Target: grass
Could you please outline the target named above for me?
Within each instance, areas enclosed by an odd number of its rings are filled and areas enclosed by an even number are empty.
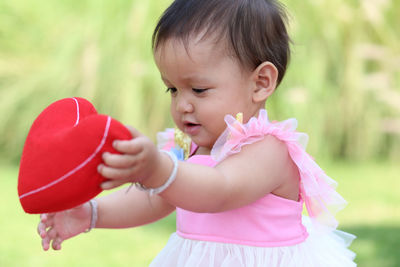
[[[24,214],[20,206],[17,195],[17,168],[3,165],[0,169],[0,184],[2,200],[0,211],[2,218],[0,225],[2,242],[0,242],[0,266],[119,266],[147,266],[151,260],[165,244],[169,236],[175,230],[175,221],[174,216],[170,216],[163,220],[154,224],[134,229],[114,230],[101,230],[97,229],[87,234],[83,234],[65,242],[61,251],[42,251],[39,238],[36,232],[36,226],[38,222],[38,216]],[[400,246],[400,214],[398,204],[400,200],[399,190],[400,186],[399,176],[400,167],[389,163],[328,163],[321,164],[331,177],[335,178],[339,183],[338,191],[349,201],[349,205],[338,215],[341,229],[357,235],[357,239],[353,243],[351,247],[357,254],[356,262],[362,267],[389,267],[400,266],[400,256],[397,251]]]
[[[336,179],[339,183],[338,190],[349,203],[347,207],[341,212],[337,216],[340,222],[340,228],[345,231],[355,234],[358,238],[353,242],[352,248],[357,254],[356,262],[362,267],[389,267],[400,266],[400,256],[398,252],[400,245],[400,209],[398,204],[400,203],[400,166],[395,164],[379,163],[370,163],[359,164],[349,163],[331,164],[324,167],[327,173]]]

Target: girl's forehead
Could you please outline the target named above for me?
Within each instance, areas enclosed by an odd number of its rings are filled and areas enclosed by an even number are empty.
[[[187,56],[192,59],[198,57],[206,56],[206,57],[210,56],[214,58],[219,57],[227,56],[230,54],[227,47],[226,42],[217,39],[211,36],[206,36],[199,34],[195,35],[192,35],[185,39],[172,37],[162,41],[157,46],[154,51],[155,59],[158,60],[162,60],[167,56],[173,54],[177,54],[181,56]]]
[[[156,63],[162,75],[162,76],[169,77],[177,75],[182,76],[190,76],[194,73],[201,72],[214,66],[219,65],[224,59],[209,43],[203,42],[197,42],[191,41],[186,44],[181,40],[172,39],[162,43],[155,51],[154,55]]]
[[[224,47],[212,40],[202,39],[192,39],[185,43],[184,40],[174,38],[164,41],[158,45],[154,52],[154,56],[156,63],[164,82],[175,84],[176,87],[179,82],[190,81],[195,81],[200,84],[205,84],[216,76],[220,76],[222,72],[238,76],[245,72],[237,59],[229,54]]]

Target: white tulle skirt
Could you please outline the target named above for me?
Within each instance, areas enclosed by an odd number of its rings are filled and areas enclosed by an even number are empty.
[[[150,265],[152,267],[258,267],[262,266],[275,267],[339,267],[356,266],[353,260],[356,254],[347,248],[356,236],[337,230],[329,233],[322,233],[312,229],[312,225],[306,225],[310,235],[305,241],[297,245],[282,247],[255,247],[242,245],[212,242],[187,239],[181,237],[175,233],[172,234],[166,246],[153,261]]]

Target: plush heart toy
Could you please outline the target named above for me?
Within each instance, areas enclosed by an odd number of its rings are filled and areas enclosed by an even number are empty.
[[[102,161],[101,156],[104,151],[117,153],[112,147],[112,142],[116,139],[125,140],[133,138],[128,129],[119,122],[108,116],[99,114],[90,102],[81,98],[68,98],[54,102],[43,111],[35,120],[30,130],[25,143],[21,159],[18,182],[18,191],[20,202],[26,213],[44,213],[60,211],[74,207],[83,203],[94,197],[102,191],[99,185],[105,180],[97,171],[97,167]]]

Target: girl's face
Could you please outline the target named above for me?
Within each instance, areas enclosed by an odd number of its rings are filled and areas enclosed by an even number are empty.
[[[226,128],[224,116],[228,114],[234,116],[241,111],[244,115],[244,121],[257,114],[259,108],[252,100],[252,93],[255,86],[251,71],[244,69],[234,57],[228,55],[227,51],[223,49],[223,45],[218,45],[209,38],[202,40],[191,38],[187,47],[179,39],[169,39],[162,43],[155,52],[155,60],[165,84],[171,96],[171,114],[178,128],[191,137],[192,141],[202,148],[205,154],[209,152],[217,139]]]

